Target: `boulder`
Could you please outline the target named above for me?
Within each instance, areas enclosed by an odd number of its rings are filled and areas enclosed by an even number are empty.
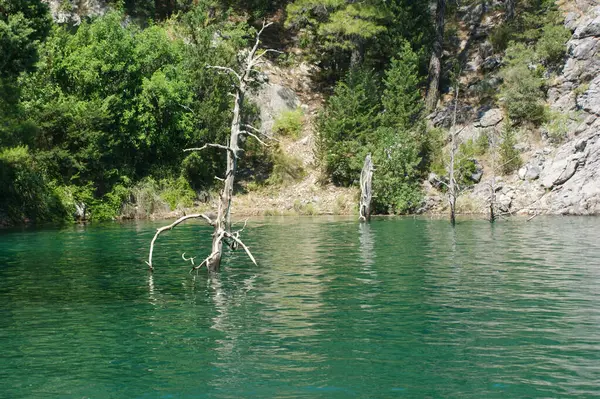
[[[476,122],[476,126],[484,128],[496,126],[498,124],[504,119],[501,109],[495,108],[487,111],[483,114],[478,122]]]
[[[473,161],[475,165],[475,172],[471,174],[470,179],[475,183],[479,183],[481,180],[483,176],[483,168],[480,163],[476,160],[473,160]]]
[[[579,164],[579,159],[575,157],[570,157],[552,163],[547,170],[544,170],[544,175],[542,179],[542,186],[548,189],[561,185],[568,181],[575,173]]]
[[[518,174],[519,178],[522,180],[535,180],[539,178],[541,171],[539,167],[535,165],[529,165],[529,164],[519,169]]]

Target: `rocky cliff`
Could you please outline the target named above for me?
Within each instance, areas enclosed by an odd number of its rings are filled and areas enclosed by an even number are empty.
[[[573,33],[568,43],[564,66],[548,90],[547,101],[549,109],[562,117],[566,138],[560,145],[556,145],[543,128],[519,137],[518,149],[524,162],[523,167],[512,175],[494,178],[489,160],[483,167],[483,177],[472,189],[462,194],[458,202],[459,210],[468,213],[487,213],[493,178],[495,182],[496,199],[500,211],[509,214],[546,214],[583,215],[600,214],[600,6],[594,1],[579,0],[565,3],[562,7],[565,13],[565,26]],[[490,129],[500,132],[506,119],[500,109],[459,103],[460,139],[475,139]],[[497,56],[485,54],[485,39],[478,48],[471,52],[468,64],[474,72],[485,72],[486,68],[493,68],[500,63]],[[443,211],[446,206],[444,196],[435,190],[430,183],[424,183],[429,193],[425,207],[434,212]],[[453,104],[447,105],[431,117],[433,125],[448,127]]]
[[[84,17],[93,17],[101,15],[107,12],[108,8],[107,4],[105,0],[41,0],[48,4],[54,21],[61,24],[66,23],[74,25],[79,25]]]

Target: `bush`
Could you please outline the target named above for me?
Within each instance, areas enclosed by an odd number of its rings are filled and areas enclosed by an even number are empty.
[[[494,51],[499,52],[504,51],[507,47],[513,35],[513,30],[514,28],[509,25],[505,24],[501,24],[494,29],[490,34],[489,39],[493,47]]]
[[[562,64],[566,51],[566,43],[569,39],[571,35],[569,30],[562,25],[563,24],[557,25],[550,24],[543,27],[543,32],[536,46],[537,54],[541,60],[545,61],[548,65],[558,65]]]
[[[415,133],[395,130],[391,128],[380,128],[378,133],[382,138],[381,145],[373,155],[373,161],[376,169],[373,178],[373,210],[377,213],[404,214],[416,210],[421,203],[422,195],[419,180],[422,174],[420,168],[421,161],[419,141]]]
[[[302,131],[302,127],[304,118],[304,114],[301,108],[296,108],[298,109],[284,111],[275,119],[273,127],[273,131],[278,134],[294,138],[298,138]]]
[[[502,142],[499,146],[499,156],[500,168],[503,174],[509,174],[519,169],[522,165],[522,160],[519,151],[515,148],[516,140],[514,130],[508,128],[503,131],[501,138]]]
[[[549,139],[552,143],[559,144],[565,140],[569,131],[568,123],[570,118],[568,114],[565,114],[557,112],[551,112],[547,122],[542,126],[542,130],[544,130],[547,134]]]
[[[336,85],[333,96],[329,98],[324,111],[317,120],[319,134],[317,142],[318,155],[323,165],[326,173],[331,176],[333,183],[337,185],[346,186],[357,184],[364,159],[369,150],[368,146],[377,141],[375,132],[378,126],[378,115],[381,109],[378,80],[371,71],[363,70],[353,70],[346,76],[345,80]]]
[[[2,194],[0,198],[0,211],[3,211],[11,222],[16,223],[27,221],[37,222],[62,221],[69,219],[69,203],[65,204],[67,196],[58,186],[55,182],[50,181],[43,170],[39,168],[34,157],[29,152],[28,148],[24,146],[9,148],[0,151],[0,190]]]
[[[546,118],[546,107],[544,101],[545,95],[543,90],[544,82],[542,77],[543,73],[543,69],[541,65],[536,63],[535,54],[531,48],[521,44],[515,44],[506,51],[507,66],[501,72],[503,82],[500,88],[500,96],[507,113],[512,121],[517,123],[528,122],[538,125],[544,122]]]
[[[273,164],[273,169],[266,183],[272,185],[284,185],[292,183],[303,178],[306,174],[301,160],[297,158],[284,154],[280,149],[276,149],[272,154]]]
[[[191,187],[188,181],[183,177],[179,177],[178,179],[174,180],[165,179],[161,180],[160,185],[161,189],[160,198],[168,204],[172,210],[182,207],[189,207],[193,206],[194,201],[197,197],[195,192]]]

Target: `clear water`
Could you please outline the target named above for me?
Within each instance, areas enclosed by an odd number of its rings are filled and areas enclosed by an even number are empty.
[[[270,218],[250,222],[245,237],[260,265],[254,267],[240,252],[228,257],[220,274],[191,276],[180,254],[206,256],[209,246],[208,228],[194,222],[161,236],[156,250],[154,275],[148,274],[144,261],[156,223],[91,225],[54,229],[0,231],[0,397],[5,398],[391,398],[571,398],[600,397],[600,218],[537,218],[530,222],[514,219],[491,226],[484,221],[461,221],[454,230],[444,220],[382,219],[363,226],[351,220],[327,218]]]

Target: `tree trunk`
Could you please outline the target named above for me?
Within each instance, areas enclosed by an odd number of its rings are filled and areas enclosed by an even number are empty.
[[[515,6],[516,0],[506,0],[506,4],[505,17],[506,21],[510,21],[514,19],[515,13]]]
[[[233,232],[231,230],[231,207],[238,159],[240,152],[240,136],[245,135],[253,137],[261,143],[265,144],[257,135],[262,135],[270,139],[265,133],[249,125],[242,125],[242,110],[245,96],[250,82],[255,81],[252,75],[256,71],[256,67],[265,61],[261,59],[267,53],[275,50],[268,49],[257,53],[261,34],[271,23],[264,22],[261,30],[257,33],[255,45],[249,52],[240,73],[229,67],[219,66],[208,66],[208,67],[230,75],[235,81],[234,85],[235,89],[233,95],[235,99],[229,139],[227,145],[211,143],[198,148],[185,149],[184,152],[191,151],[201,151],[207,148],[217,148],[227,151],[226,173],[224,178],[217,178],[224,182],[223,189],[220,195],[216,218],[203,214],[197,214],[182,217],[170,225],[158,229],[151,243],[149,257],[147,263],[151,271],[153,270],[152,258],[155,241],[162,232],[170,230],[181,222],[193,218],[203,218],[214,227],[212,238],[211,254],[200,264],[196,265],[193,258],[185,258],[185,253],[181,255],[184,260],[191,262],[193,266],[191,271],[196,271],[205,265],[209,271],[214,272],[219,270],[222,257],[224,241],[232,249],[236,249],[239,245],[243,248],[255,265],[256,261],[246,245],[240,240],[239,236],[243,229]]]
[[[351,54],[350,64],[350,68],[353,69],[360,67],[363,63],[365,50],[365,45],[363,39],[359,37],[355,37],[354,42],[354,47]]]
[[[217,220],[214,227],[214,231],[212,243],[212,255],[207,263],[208,270],[213,272],[219,270],[221,260],[223,235],[227,232],[231,230],[231,205],[235,180],[237,169],[237,160],[239,153],[239,144],[241,121],[241,112],[246,90],[246,83],[242,79],[236,91],[229,141],[229,149],[227,152],[227,166],[224,184],[218,208]]]
[[[437,0],[436,15],[436,34],[433,46],[433,50],[429,65],[428,82],[428,86],[426,102],[426,109],[429,113],[434,111],[437,105],[439,90],[439,84],[441,72],[441,60],[443,48],[444,28],[444,24],[446,0]]]
[[[490,137],[491,141],[490,146],[492,154],[492,163],[491,167],[492,171],[492,175],[490,183],[490,196],[489,215],[489,219],[490,223],[494,223],[496,219],[495,208],[495,190],[496,168],[496,158],[497,154],[496,143],[496,127],[492,132]]]
[[[457,112],[459,92],[459,84],[457,80],[455,91],[455,100],[452,124],[450,134],[451,132],[451,147],[449,171],[449,194],[450,218],[451,223],[454,227],[456,221],[455,214],[457,191],[455,180],[455,166],[456,144],[456,126]]]
[[[371,210],[372,188],[371,190],[372,182],[372,177],[374,169],[371,154],[368,154],[365,159],[363,167],[360,178],[361,195],[360,202],[359,213],[360,211],[359,220],[362,222],[369,221],[370,219]]]

